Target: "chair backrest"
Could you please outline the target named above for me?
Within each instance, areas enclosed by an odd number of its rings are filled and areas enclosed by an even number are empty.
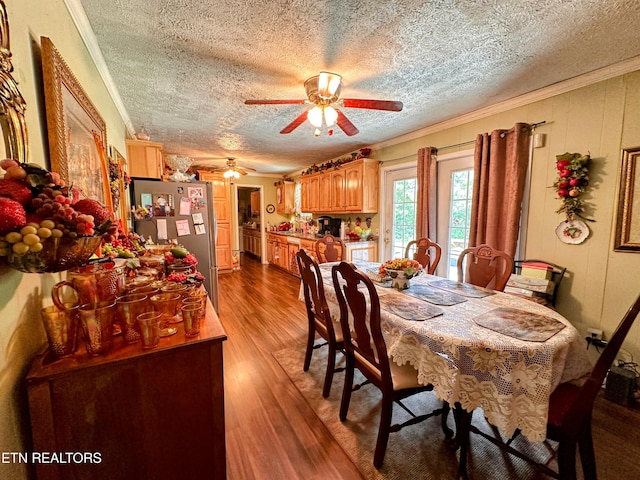
[[[555,306],[556,299],[559,285],[566,272],[566,268],[556,264],[542,260],[530,259],[525,259],[523,260],[514,260],[513,274],[521,274],[523,263],[533,263],[544,264],[551,267],[552,276],[550,280],[554,283],[552,295],[551,293],[550,298],[551,305]]]
[[[424,269],[426,269],[428,274],[433,274],[437,268],[441,255],[441,249],[440,245],[432,241],[429,238],[423,237],[416,240],[413,240],[408,243],[405,249],[405,258],[412,258],[420,263]],[[416,249],[412,256],[410,256],[412,249]]]
[[[337,298],[340,308],[340,321],[345,345],[345,349],[352,351],[356,359],[358,367],[367,378],[374,378],[378,380],[376,383],[392,387],[391,373],[387,351],[381,328],[379,298],[374,285],[367,275],[359,270],[351,263],[344,261],[332,267],[332,277]]]
[[[296,254],[296,258],[302,283],[308,319],[311,322],[318,320],[325,328],[331,340],[335,341],[335,333],[329,309],[326,300],[322,278],[318,264],[304,249],[300,249]]]
[[[328,234],[317,240],[315,246],[317,259],[320,263],[335,262],[342,261],[346,255],[346,250],[344,244],[341,239]]]
[[[487,244],[482,244],[476,247],[471,247],[464,250],[460,254],[457,262],[458,280],[478,286],[489,288],[499,291],[503,291],[512,272],[513,268],[513,258],[505,252],[497,250]],[[466,268],[462,268],[465,261],[466,257]]]
[[[624,340],[637,317],[640,312],[640,294],[628,310],[616,329],[611,338],[602,352],[591,373],[582,387],[579,395],[574,402],[570,410],[564,418],[563,429],[574,433],[583,426],[585,418],[590,415],[596,396],[600,390],[606,375],[619,351]]]

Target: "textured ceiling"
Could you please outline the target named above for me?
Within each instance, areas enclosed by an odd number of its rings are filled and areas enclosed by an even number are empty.
[[[135,131],[144,126],[153,141],[163,142],[166,152],[199,157],[236,157],[239,164],[267,173],[288,173],[421,128],[640,55],[640,36],[637,32],[640,2],[633,0],[540,0],[532,2],[517,0],[339,0],[66,0],[84,10]],[[405,103],[402,113],[348,108],[343,111],[361,132],[350,138],[337,128],[334,135],[316,137],[307,121],[288,136],[278,133],[308,106],[300,105],[244,105],[244,99],[306,99],[303,82],[323,69],[343,75],[342,97],[395,100]],[[225,160],[209,161],[221,165]]]

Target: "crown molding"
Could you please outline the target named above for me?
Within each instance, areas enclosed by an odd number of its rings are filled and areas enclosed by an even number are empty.
[[[590,85],[636,71],[640,69],[640,55],[630,59],[539,89],[483,108],[442,122],[436,123],[410,133],[385,141],[371,145],[371,149],[378,149],[417,139],[422,137],[493,115],[572,91]]]
[[[135,131],[130,118],[107,66],[105,62],[94,33],[92,29],[80,0],[63,0],[89,53],[104,83],[107,90],[119,113],[131,138],[135,138]]]

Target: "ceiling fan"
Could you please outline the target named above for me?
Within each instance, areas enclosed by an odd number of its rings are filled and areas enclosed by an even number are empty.
[[[226,178],[238,178],[241,176],[247,175],[248,171],[255,172],[256,170],[252,168],[248,167],[244,167],[237,165],[236,159],[232,157],[227,157],[226,166],[208,165],[195,165],[192,167],[194,170],[219,171],[224,171],[223,176]],[[215,157],[208,157],[205,159],[215,159]]]
[[[304,84],[307,96],[307,100],[246,100],[245,104],[249,105],[270,104],[308,104],[314,106],[305,111],[279,132],[284,135],[290,133],[307,120],[315,127],[315,135],[319,137],[323,124],[328,130],[329,135],[333,134],[333,126],[337,124],[349,137],[355,135],[360,132],[351,121],[336,107],[355,108],[392,111],[401,111],[403,107],[402,102],[397,101],[339,98],[342,85],[342,77],[337,74],[323,71],[318,75],[307,79]]]

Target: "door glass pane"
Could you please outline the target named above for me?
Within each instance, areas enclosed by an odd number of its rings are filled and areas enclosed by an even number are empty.
[[[448,253],[448,278],[457,279],[457,260],[461,252],[468,247],[473,183],[473,169],[465,169],[452,172],[451,179],[451,190],[449,224]]]
[[[415,237],[416,199],[417,179],[414,178],[400,180],[394,181],[393,187],[394,195],[392,235],[392,258],[403,257],[406,244]]]

